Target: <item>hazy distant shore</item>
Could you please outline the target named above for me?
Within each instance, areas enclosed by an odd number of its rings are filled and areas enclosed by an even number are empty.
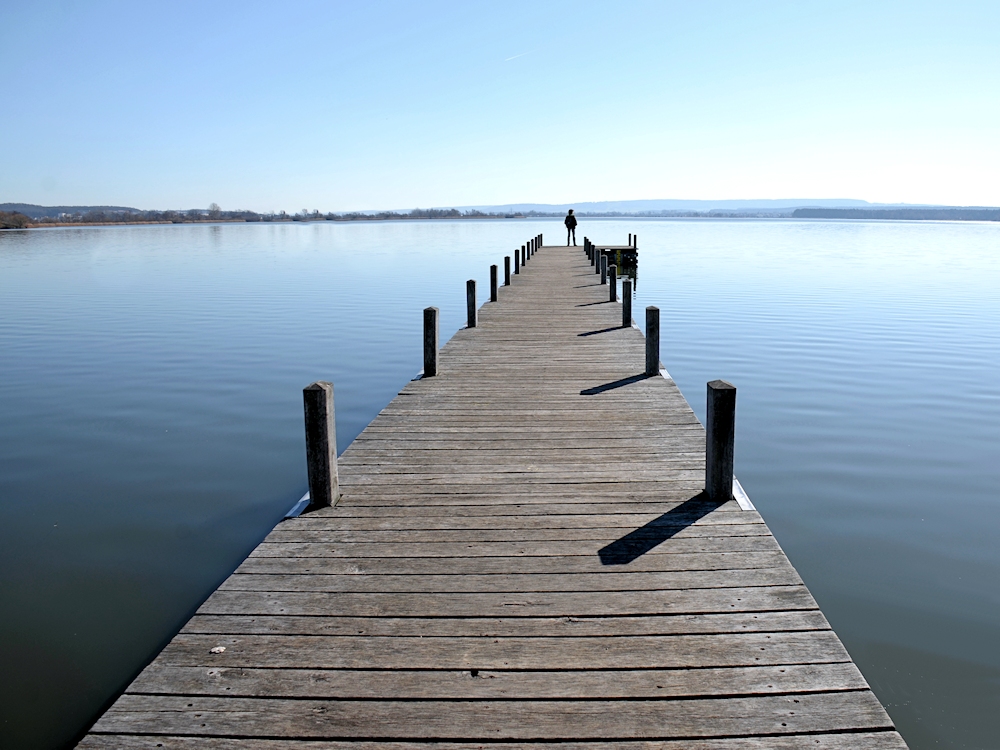
[[[492,207],[501,210],[485,211],[477,208],[455,209],[414,209],[408,212],[396,211],[326,213],[302,211],[296,214],[279,213],[260,213],[244,210],[224,211],[214,204],[207,210],[195,209],[184,211],[146,211],[125,207],[49,207],[26,204],[0,204],[0,229],[31,229],[55,227],[107,226],[210,223],[254,223],[390,221],[513,219],[561,219],[566,213],[562,210],[517,210],[513,207]],[[788,219],[814,219],[934,221],[1000,221],[1000,208],[987,207],[907,206],[863,207],[774,206],[763,208],[672,209],[620,211],[610,210],[576,210],[579,218],[626,218]]]

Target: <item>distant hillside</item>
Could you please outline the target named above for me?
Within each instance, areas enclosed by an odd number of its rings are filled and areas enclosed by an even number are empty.
[[[644,200],[585,202],[561,204],[548,204],[526,203],[483,206],[459,206],[458,210],[474,210],[504,213],[536,213],[541,214],[564,213],[571,208],[582,214],[634,214],[659,215],[722,212],[790,214],[793,209],[806,206],[835,207],[869,207],[875,205],[862,200],[848,199],[764,199],[708,200],[651,199]]]
[[[869,209],[847,208],[798,208],[791,214],[795,218],[864,219],[899,220],[946,220],[969,221],[1000,221],[1000,208],[974,207],[942,207],[938,208],[913,208]]]
[[[92,212],[117,213],[139,213],[138,209],[126,207],[112,206],[43,206],[31,204],[6,203],[0,205],[0,211],[21,213],[33,219],[38,219],[47,217],[54,218],[64,214],[84,214]]]

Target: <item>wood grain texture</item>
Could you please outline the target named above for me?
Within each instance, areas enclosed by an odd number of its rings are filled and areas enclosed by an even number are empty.
[[[438,351],[436,376],[411,381],[339,458],[340,503],[280,523],[222,585],[98,721],[80,748],[203,750],[455,750],[474,747],[579,750],[788,750],[792,748],[898,750],[906,746],[758,513],[731,502],[710,503],[705,494],[705,432],[671,378],[646,374],[646,341],[637,328],[622,325],[622,306],[612,301],[581,248],[540,247],[476,314],[476,326],[462,329]]]

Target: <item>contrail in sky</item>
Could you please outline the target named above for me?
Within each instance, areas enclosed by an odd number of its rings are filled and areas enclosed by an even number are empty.
[[[515,59],[530,53],[526,52],[525,52],[505,59],[504,62],[510,61],[511,60]]]

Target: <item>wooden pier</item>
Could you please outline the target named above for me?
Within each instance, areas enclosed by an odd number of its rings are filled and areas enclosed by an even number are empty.
[[[339,458],[339,504],[281,522],[96,723],[79,747],[249,750],[531,748],[644,750],[857,749],[895,750],[907,747],[763,521],[746,498],[713,503],[705,493],[706,433],[667,372],[646,375],[646,341],[638,328],[623,325],[622,303],[613,302],[582,247],[549,246],[518,259],[516,275],[437,353],[437,375],[411,381]]]

